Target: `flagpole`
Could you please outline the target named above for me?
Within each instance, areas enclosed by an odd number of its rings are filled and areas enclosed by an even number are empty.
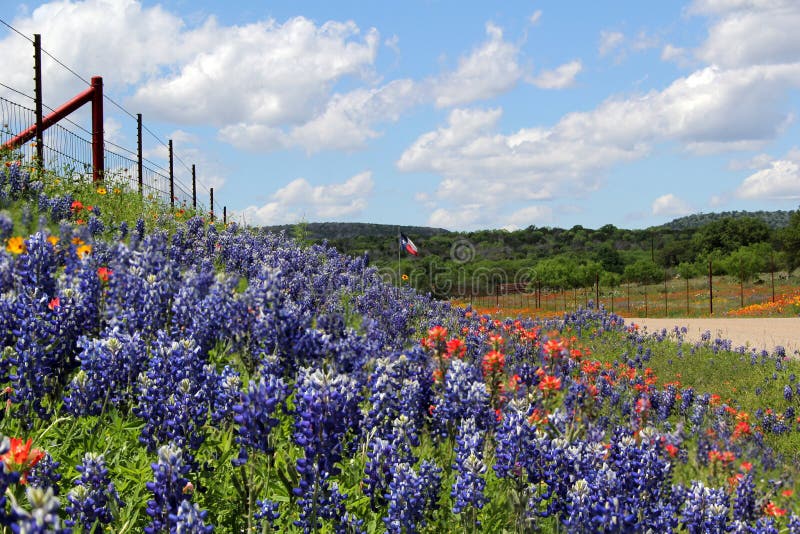
[[[401,238],[399,226],[397,228],[398,233],[397,238],[398,239],[397,243],[398,249],[397,248],[398,254],[398,264],[397,262],[398,270],[398,289],[401,285],[402,278],[401,275],[401,252],[400,248]]]

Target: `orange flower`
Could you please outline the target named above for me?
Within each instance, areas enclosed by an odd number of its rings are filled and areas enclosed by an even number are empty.
[[[58,236],[54,236],[52,235],[47,237],[47,241],[52,245],[55,247],[58,244],[59,240]]]
[[[92,249],[92,246],[88,244],[81,244],[83,245],[79,245],[76,249],[76,254],[77,254],[79,258],[83,258],[87,256],[91,253]]]
[[[552,391],[557,391],[561,389],[561,379],[555,376],[545,375],[541,380],[538,387],[545,395]]]
[[[21,472],[20,483],[25,484],[27,480],[27,475],[32,467],[33,467],[45,456],[44,452],[38,449],[31,450],[32,439],[30,437],[24,444],[21,438],[11,438],[9,451],[2,455],[0,458],[5,464],[7,471],[14,472]]]
[[[77,200],[74,200],[71,205],[71,209],[73,212],[77,212],[83,209],[84,207],[81,201]]]
[[[781,495],[788,498],[788,497],[792,497],[793,493],[794,493],[792,489],[786,489],[781,492]]]
[[[26,247],[25,242],[23,237],[19,236],[11,237],[7,240],[6,250],[14,254],[21,254],[26,251]]]
[[[60,298],[57,296],[50,300],[48,307],[50,310],[54,310],[54,311],[60,308]]]
[[[677,454],[679,450],[675,445],[671,444],[666,444],[665,447],[666,450],[670,456],[671,457],[675,457]]]

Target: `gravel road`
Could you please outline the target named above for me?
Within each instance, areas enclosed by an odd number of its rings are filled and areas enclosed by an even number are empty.
[[[655,318],[625,318],[626,324],[636,323],[641,327],[647,327],[647,332],[655,332],[665,328],[671,331],[675,326],[688,328],[688,333],[686,337],[687,341],[699,341],[704,331],[710,331],[713,339],[717,337],[724,339],[730,339],[735,347],[743,345],[771,351],[777,346],[784,346],[788,355],[793,354],[800,357],[800,318]]]

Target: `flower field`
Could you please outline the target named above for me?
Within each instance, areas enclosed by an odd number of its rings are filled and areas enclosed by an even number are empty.
[[[798,364],[781,353],[755,353],[712,338],[694,345],[682,342],[680,331],[644,336],[613,313],[589,308],[546,319],[498,319],[385,284],[363,258],[346,257],[323,245],[302,247],[289,238],[232,226],[224,228],[195,217],[164,227],[142,219],[130,225],[99,201],[36,180],[14,165],[0,177],[0,387],[4,397],[0,521],[5,532],[394,532],[800,532],[796,456],[798,442]]]

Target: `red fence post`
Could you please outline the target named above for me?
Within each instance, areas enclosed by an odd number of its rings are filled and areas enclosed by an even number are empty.
[[[97,183],[103,181],[104,169],[104,141],[103,137],[104,133],[103,124],[103,82],[102,77],[97,76],[91,78],[92,98],[91,96],[92,108],[92,146],[93,168],[93,182]]]

